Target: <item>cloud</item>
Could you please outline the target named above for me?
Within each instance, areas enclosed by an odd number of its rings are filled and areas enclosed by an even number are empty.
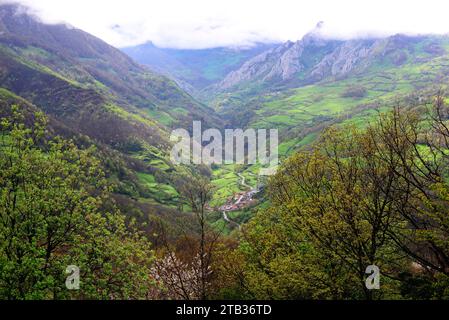
[[[45,22],[50,23],[65,22],[93,34],[118,47],[131,46],[151,41],[158,46],[180,48],[204,48],[220,46],[247,46],[257,42],[297,40],[312,29],[318,21],[325,21],[323,32],[330,37],[347,39],[356,37],[383,36],[399,33],[413,34],[442,33],[449,33],[449,21],[446,16],[449,8],[447,1],[431,0],[420,1],[400,0],[339,0],[316,0],[312,1],[290,0],[120,0],[99,1],[95,0],[18,0],[26,5]]]

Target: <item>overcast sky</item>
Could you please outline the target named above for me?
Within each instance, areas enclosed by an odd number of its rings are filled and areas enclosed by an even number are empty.
[[[417,34],[432,33],[449,33],[449,0],[314,0],[135,0],[19,0],[28,5],[47,23],[65,22],[93,34],[118,47],[135,45],[150,41],[161,47],[190,48],[203,48],[221,46],[246,46],[255,42],[296,40],[312,29],[320,21],[325,21],[323,31],[329,36],[341,38],[361,37],[369,35],[389,35],[399,33]]]

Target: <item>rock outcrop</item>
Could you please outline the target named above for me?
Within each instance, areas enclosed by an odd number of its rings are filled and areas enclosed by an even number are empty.
[[[297,74],[307,69],[307,67],[302,61],[307,49],[313,48],[319,50],[321,48],[326,49],[329,42],[313,34],[308,34],[302,40],[295,42],[288,41],[276,48],[267,51],[249,60],[239,69],[228,74],[222,82],[218,86],[220,89],[225,90],[245,82],[254,81],[287,81],[294,78]],[[304,60],[308,58],[306,56]]]
[[[335,49],[332,53],[327,55],[314,67],[310,73],[311,77],[317,80],[321,80],[327,76],[342,76],[347,74],[363,63],[366,58],[370,56],[372,47],[374,42],[373,41],[355,40],[345,42],[340,46]]]
[[[318,30],[305,35],[302,40],[295,42],[288,41],[278,47],[267,51],[249,60],[240,68],[228,74],[215,88],[219,91],[227,91],[250,84],[288,84],[293,81],[307,83],[317,82],[329,77],[343,77],[352,72],[363,71],[378,60],[389,59],[391,63],[398,65],[406,63],[411,45],[418,38],[401,35],[396,35],[388,38],[380,39],[331,40],[322,36],[317,25]],[[441,54],[444,50],[436,46],[429,45],[425,49],[433,54]]]

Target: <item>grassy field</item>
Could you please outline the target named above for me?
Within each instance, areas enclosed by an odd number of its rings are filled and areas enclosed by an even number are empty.
[[[145,187],[149,194],[151,199],[155,199],[156,201],[166,205],[176,207],[178,204],[179,195],[175,188],[171,185],[162,183],[158,183],[153,175],[148,174],[144,173],[136,173],[142,185]]]

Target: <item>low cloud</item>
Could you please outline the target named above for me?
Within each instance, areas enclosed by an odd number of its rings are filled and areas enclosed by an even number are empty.
[[[312,29],[318,21],[325,21],[323,33],[330,37],[347,39],[371,36],[384,36],[400,33],[412,34],[449,33],[449,21],[446,17],[449,8],[449,4],[438,0],[415,1],[399,0],[394,1],[388,0],[367,1],[353,0],[320,0],[310,1],[286,0],[160,0],[111,0],[107,1],[93,0],[19,0],[22,4],[26,5],[46,23],[59,23],[64,22],[91,33],[118,47],[132,46],[150,41],[161,47],[184,48],[205,48],[221,46],[248,46],[257,42],[297,40]]]

